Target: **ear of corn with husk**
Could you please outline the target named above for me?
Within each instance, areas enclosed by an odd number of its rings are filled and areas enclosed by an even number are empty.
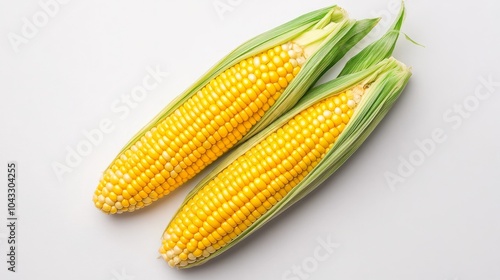
[[[304,96],[296,106],[234,151],[190,192],[163,234],[160,253],[171,266],[186,268],[202,264],[227,250],[248,236],[313,190],[340,167],[364,141],[390,109],[404,88],[411,74],[408,68],[390,56],[398,36],[404,14],[403,7],[397,21],[388,33],[349,61],[339,78],[315,88]]]
[[[379,19],[356,21],[348,18],[344,10],[336,6],[309,13],[254,38],[237,48],[219,62],[182,94],[173,101],[131,139],[103,174],[93,198],[96,207],[108,214],[130,212],[144,207],[166,195],[191,178],[232,147],[244,141],[265,127],[276,118],[292,107],[315,81],[373,28]]]

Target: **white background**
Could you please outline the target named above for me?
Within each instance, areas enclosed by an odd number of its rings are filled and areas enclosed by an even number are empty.
[[[489,92],[482,87],[481,78],[500,82],[500,19],[498,2],[483,0],[469,2],[418,0],[406,0],[408,14],[403,30],[426,48],[416,46],[401,38],[393,56],[412,66],[414,75],[398,103],[360,150],[332,177],[316,191],[242,243],[216,259],[200,267],[182,271],[171,268],[157,256],[161,233],[185,195],[202,176],[197,177],[170,196],[141,211],[117,216],[105,216],[92,205],[92,194],[101,173],[124,144],[164,106],[229,51],[249,38],[307,12],[334,4],[330,1],[158,1],[73,1],[59,6],[59,10],[36,34],[19,45],[16,53],[8,34],[21,34],[24,16],[33,23],[33,16],[43,11],[37,0],[13,1],[1,0],[0,5],[0,172],[0,219],[1,279],[81,279],[124,280],[137,279],[281,279],[294,266],[307,265],[309,279],[442,280],[500,280],[500,134],[499,129],[500,86],[492,87],[489,97],[474,104],[474,91]],[[13,160],[18,162],[18,273],[7,272],[6,185],[6,163]],[[376,29],[363,44],[379,37],[395,16],[399,2],[350,0],[337,2],[356,19],[383,15],[382,27]],[[99,122],[109,118],[114,128],[60,181],[51,167],[56,162],[64,164],[69,149],[74,149],[86,139],[83,132],[99,128]],[[143,82],[148,66],[170,73],[126,116],[113,112],[110,106]],[[437,143],[433,151],[414,167],[413,173],[391,188],[383,174],[398,173],[398,165],[419,153],[415,141],[431,137],[434,129],[441,129],[447,137],[445,143]],[[318,238],[332,240],[341,245],[314,268],[314,249],[319,246]],[[476,107],[463,118],[453,111],[455,106],[465,102]],[[213,4],[232,4],[230,12],[218,13]],[[343,65],[344,59],[322,81],[333,78]]]

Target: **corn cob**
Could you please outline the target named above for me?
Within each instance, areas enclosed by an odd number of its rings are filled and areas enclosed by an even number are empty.
[[[340,78],[314,89],[304,97],[297,106],[235,151],[191,192],[164,232],[159,254],[172,266],[182,268],[201,264],[223,252],[247,236],[311,191],[336,170],[361,144],[382,118],[400,94],[411,75],[408,68],[392,58],[381,60],[391,55],[404,14],[403,8],[399,19],[388,34],[367,48],[349,62]]]
[[[275,118],[293,106],[307,89],[318,79],[320,75],[336,62],[373,27],[377,20],[356,21],[348,19],[344,11],[336,7],[310,13],[282,26],[261,35],[241,46],[224,59],[189,89],[166,108],[130,141],[111,164],[104,173],[94,193],[93,200],[96,207],[106,213],[110,214],[135,211],[148,205],[171,192],[201,171],[208,165],[238,143],[243,141],[263,128]]]

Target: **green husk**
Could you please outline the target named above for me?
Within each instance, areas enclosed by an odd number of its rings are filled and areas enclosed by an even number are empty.
[[[286,89],[275,103],[264,115],[261,119],[247,134],[239,143],[243,142],[266,126],[276,118],[292,107],[314,83],[318,80],[320,76],[337,62],[378,23],[379,19],[369,19],[358,21],[348,19],[345,11],[337,6],[332,6],[308,13],[293,20],[259,35],[239,46],[216,64],[185,91],[171,102],[145,126],[123,147],[119,154],[131,147],[144,133],[154,127],[156,123],[171,114],[211,80],[216,77],[225,70],[243,59],[253,56],[273,47],[289,41],[313,29],[322,28],[329,22],[334,22],[342,25],[338,32],[334,32],[327,37],[318,51],[307,60],[299,73]]]
[[[295,107],[279,118],[266,128],[237,148],[217,166],[188,194],[179,210],[202,188],[220,172],[232,162],[286,123],[301,111],[318,102],[361,84],[367,86],[363,97],[349,123],[332,147],[318,165],[296,186],[280,201],[236,238],[229,243],[206,258],[181,268],[187,268],[202,264],[224,252],[245,238],[315,189],[327,178],[335,172],[359,147],[388,112],[399,96],[406,85],[411,75],[410,69],[390,56],[394,48],[404,16],[404,6],[401,11],[395,24],[382,38],[370,45],[350,60],[338,78],[312,89],[299,101]]]
[[[404,2],[402,2],[400,11],[395,22],[393,24],[389,29],[389,30],[381,39],[374,42],[366,47],[359,53],[348,61],[339,76],[355,73],[368,68],[371,66],[376,64],[382,60],[391,56],[395,47],[395,44],[399,36],[401,27],[405,17],[405,13]]]

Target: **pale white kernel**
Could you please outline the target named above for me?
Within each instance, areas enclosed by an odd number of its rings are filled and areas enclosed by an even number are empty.
[[[303,49],[298,45],[297,44],[293,44],[293,49],[295,52],[300,54],[301,52],[302,54]]]
[[[293,50],[288,50],[288,53],[289,57],[294,58],[297,56],[296,52]]]
[[[350,99],[347,103],[348,107],[352,108],[351,109],[355,107],[356,103],[355,101]]]
[[[342,113],[342,109],[338,107],[336,107],[334,111],[336,113],[334,114],[341,115]]]
[[[122,195],[118,195],[117,197],[117,201],[119,202],[123,201],[123,196]]]
[[[187,265],[189,263],[186,261],[181,261],[179,265],[182,267]]]
[[[288,44],[284,44],[281,46],[282,50],[287,51],[289,50],[289,45]]]
[[[176,178],[178,174],[175,170],[172,170],[170,173],[170,177],[172,178]]]
[[[177,111],[176,109],[174,113],[178,116],[182,116],[182,114],[178,108]]]
[[[179,254],[183,251],[177,246],[176,245],[173,249],[174,254],[178,255]]]
[[[176,265],[180,263],[181,261],[179,257],[177,256],[173,258],[174,264],[176,264]]]
[[[170,251],[167,251],[166,255],[168,259],[174,258],[172,257],[175,255],[173,250],[168,250]]]
[[[353,100],[354,98],[355,103],[359,103],[361,100],[361,95],[359,94],[354,94]]]
[[[124,179],[126,183],[130,183],[132,180],[129,174],[127,173],[123,176],[123,180]]]
[[[170,239],[170,234],[169,234],[166,232],[164,232],[163,237],[163,239],[168,240]]]
[[[106,182],[106,186],[105,186],[108,191],[111,191],[113,188],[113,184],[112,184],[108,182],[107,184]]]
[[[362,86],[358,86],[353,89],[353,94],[357,94],[359,95],[363,94],[363,90],[364,91]]]
[[[172,259],[168,261],[169,266],[174,267],[175,265],[174,261],[172,260],[174,259]]]
[[[106,197],[105,200],[106,204],[110,205],[108,206],[113,206],[114,204],[114,202],[108,197]]]
[[[131,146],[131,150],[134,152],[137,152],[138,151],[138,147],[137,149],[136,145],[132,145],[134,146]]]
[[[330,118],[332,116],[332,112],[328,110],[325,110],[323,113],[323,114],[325,117],[326,118]]]
[[[293,65],[291,66],[296,67],[298,64],[297,60],[292,58],[292,59],[289,60],[289,62]]]
[[[147,131],[145,135],[147,138],[152,138],[153,135],[152,135],[151,131]]]
[[[319,115],[318,117],[318,121],[322,123],[325,122],[326,119],[325,118],[323,115]]]
[[[123,173],[119,170],[118,169],[115,173],[115,175],[119,178],[121,178],[123,175]]]
[[[150,197],[147,197],[141,201],[145,204],[150,204],[152,202]]]
[[[189,259],[191,260],[195,260],[196,258],[193,253],[189,253],[188,256]]]
[[[122,209],[123,207],[121,203],[122,202],[117,202],[116,201],[115,206],[117,209]]]
[[[126,161],[127,159],[126,155],[125,154],[121,154],[123,155],[120,155],[120,159],[123,161]]]
[[[302,57],[299,57],[297,58],[297,62],[299,65],[303,65],[305,62],[305,58],[301,56]]]
[[[261,63],[260,58],[259,57],[255,57],[253,62],[254,64],[254,66],[259,67]]]
[[[253,83],[255,83],[256,79],[257,80],[256,76],[252,73],[248,75],[248,79]]]
[[[205,249],[202,254],[204,258],[205,257],[207,257],[211,254]]]
[[[215,252],[215,248],[212,247],[214,246],[210,246],[205,249],[210,253],[211,253]]]
[[[103,195],[99,195],[98,198],[97,198],[100,203],[104,203],[105,201],[105,199]]]
[[[162,156],[166,161],[170,161],[171,158],[169,154],[165,151],[162,152]]]

